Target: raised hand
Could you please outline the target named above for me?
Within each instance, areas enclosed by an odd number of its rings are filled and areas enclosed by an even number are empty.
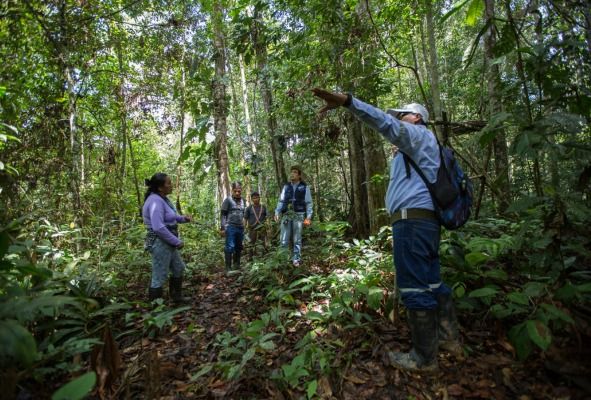
[[[341,106],[345,103],[347,99],[347,95],[342,93],[332,92],[319,88],[314,88],[311,90],[313,95],[325,101],[325,106],[320,109],[318,113],[324,113],[330,110]]]

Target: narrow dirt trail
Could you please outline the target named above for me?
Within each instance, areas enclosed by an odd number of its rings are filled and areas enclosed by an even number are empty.
[[[265,294],[247,286],[238,272],[229,276],[221,272],[205,275],[195,275],[185,282],[185,296],[191,296],[190,309],[176,315],[171,326],[166,327],[153,338],[144,337],[141,342],[122,346],[122,354],[126,371],[122,383],[127,387],[121,394],[121,398],[171,399],[292,399],[305,398],[305,393],[279,384],[269,377],[297,355],[296,343],[310,330],[309,322],[304,319],[289,326],[284,333],[273,338],[277,348],[264,355],[263,362],[253,366],[249,364],[238,380],[222,380],[218,374],[211,374],[192,382],[191,378],[205,365],[218,360],[222,346],[216,346],[216,338],[225,332],[229,338],[239,334],[244,324],[259,318],[270,307],[265,302]],[[324,339],[340,344],[334,348],[335,355],[330,376],[318,379],[318,394],[327,399],[399,399],[403,398],[432,399],[573,399],[586,398],[584,393],[571,382],[549,371],[548,363],[560,357],[560,361],[566,363],[561,354],[548,353],[548,358],[535,358],[523,364],[514,360],[511,347],[497,328],[460,317],[464,346],[470,352],[466,358],[458,359],[444,353],[439,354],[440,372],[432,376],[402,372],[390,367],[386,352],[390,350],[408,351],[409,333],[405,323],[393,325],[384,319],[379,320],[368,329],[341,329],[331,326],[325,333]]]

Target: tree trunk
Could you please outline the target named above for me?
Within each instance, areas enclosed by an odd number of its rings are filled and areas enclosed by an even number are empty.
[[[125,77],[123,53],[121,46],[121,42],[118,38],[114,38],[118,62],[119,81],[118,82],[117,99],[119,112],[120,130],[119,144],[120,166],[119,172],[120,174],[120,182],[124,182],[126,174],[127,135],[127,118],[125,96]],[[119,184],[116,189],[116,191],[119,197],[119,209],[120,215],[123,215],[124,208],[123,191],[125,185]],[[122,224],[123,220],[120,221]]]
[[[425,0],[425,5],[426,15],[425,15],[428,44],[428,58],[429,62],[427,64],[428,77],[430,81],[431,89],[431,99],[433,107],[432,111],[433,113],[432,118],[435,122],[434,129],[440,140],[442,139],[442,131],[441,126],[436,123],[442,120],[442,113],[439,72],[438,66],[437,51],[433,18],[433,5],[431,0]]]
[[[68,109],[68,116],[70,136],[71,164],[70,184],[71,188],[71,193],[73,201],[73,209],[78,211],[81,209],[80,186],[82,180],[80,164],[81,158],[80,144],[76,122],[77,116],[76,100],[74,72],[72,67],[66,65],[64,73],[67,85]]]
[[[364,184],[366,176],[363,149],[362,126],[361,122],[348,115],[347,131],[347,135],[349,147],[349,157],[351,176],[352,206],[351,210],[352,214],[349,218],[354,232],[360,237],[366,237],[369,232],[367,200],[367,188]]]
[[[263,35],[263,26],[259,19],[259,12],[255,10],[254,18],[255,28],[253,32],[253,44],[255,49],[257,62],[258,76],[260,83],[262,99],[265,113],[267,117],[267,126],[274,166],[277,188],[280,189],[287,180],[287,176],[283,157],[284,147],[283,139],[277,131],[276,127],[277,125],[273,107],[273,99],[270,81],[270,78],[267,72],[267,46],[266,41]]]
[[[493,22],[495,15],[494,8],[495,4],[495,0],[485,0],[485,19],[490,22],[490,28],[486,34],[484,39],[485,55],[485,60],[488,67],[488,85],[489,107],[489,116],[491,117],[502,111],[502,105],[500,95],[500,74],[498,64],[494,63],[494,47],[496,43],[496,29]],[[503,213],[507,208],[509,204],[511,194],[510,189],[509,172],[507,144],[505,131],[500,128],[493,142],[494,164],[497,184],[501,193],[497,200],[497,207],[499,212]]]
[[[248,98],[248,88],[246,78],[246,70],[243,57],[241,54],[239,57],[240,74],[242,91],[243,108],[244,112],[246,129],[247,133],[247,140],[249,140],[250,144],[252,160],[256,160],[257,156],[257,139],[254,133],[253,124],[251,120],[250,114],[250,110]],[[256,191],[261,192],[261,178],[260,174],[257,174]]]
[[[376,175],[384,176],[386,173],[387,165],[383,145],[384,141],[381,135],[364,126],[363,129],[363,141],[364,157],[365,181],[367,196],[367,208],[369,224],[369,230],[371,234],[376,234],[382,226],[387,225],[389,218],[386,211],[379,211],[384,209],[384,201],[386,190],[387,179],[375,179]]]
[[[215,74],[212,86],[213,112],[215,137],[214,145],[215,159],[217,173],[218,203],[230,195],[229,163],[227,149],[227,116],[226,87],[224,82],[225,76],[225,51],[223,27],[223,10],[220,0],[216,0],[213,6],[212,21],[214,52],[213,57],[215,65]]]

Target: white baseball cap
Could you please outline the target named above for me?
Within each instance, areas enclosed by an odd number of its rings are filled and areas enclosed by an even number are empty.
[[[429,120],[429,114],[427,110],[423,105],[416,103],[413,103],[402,106],[400,109],[389,109],[385,112],[395,117],[400,113],[412,113],[421,115],[423,121],[426,125]]]

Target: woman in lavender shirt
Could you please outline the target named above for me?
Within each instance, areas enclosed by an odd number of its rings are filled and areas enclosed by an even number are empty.
[[[182,282],[185,265],[181,258],[179,250],[185,244],[178,238],[178,223],[190,222],[192,217],[178,215],[174,206],[166,196],[172,192],[172,185],[170,177],[163,173],[157,173],[145,181],[147,188],[142,213],[144,223],[148,231],[144,248],[152,254],[152,275],[149,290],[149,301],[159,298],[163,296],[163,286],[168,276],[168,270],[171,270],[172,276],[169,281],[169,295],[175,303],[185,302],[182,296]]]

